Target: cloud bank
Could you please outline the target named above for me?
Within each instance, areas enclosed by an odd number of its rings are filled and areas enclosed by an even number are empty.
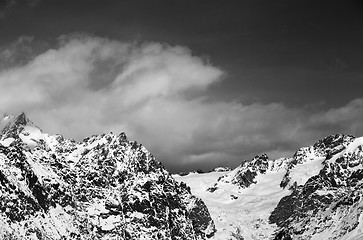
[[[57,133],[80,140],[90,135],[105,132],[125,132],[131,138],[143,144],[172,171],[190,170],[197,168],[209,169],[218,165],[229,165],[234,166],[256,154],[266,152],[274,157],[292,154],[298,147],[309,144],[326,135],[339,132],[362,135],[363,99],[356,99],[339,108],[317,111],[287,107],[282,103],[261,104],[257,103],[247,105],[236,101],[228,102],[208,99],[208,89],[215,84],[223,84],[226,74],[200,57],[194,56],[189,48],[158,43],[131,43],[84,35],[69,35],[60,37],[58,46],[35,56],[24,65],[0,69],[0,112],[16,113],[25,111],[34,122],[46,132]],[[12,50],[8,53],[19,54]]]

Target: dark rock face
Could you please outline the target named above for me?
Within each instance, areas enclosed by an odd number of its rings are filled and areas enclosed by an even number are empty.
[[[275,239],[310,239],[312,236],[328,232],[330,239],[339,239],[343,236],[352,231],[358,226],[360,217],[363,209],[363,169],[363,154],[362,147],[359,146],[353,150],[346,151],[347,146],[355,139],[351,136],[337,135],[332,135],[320,141],[313,145],[313,149],[320,154],[324,155],[323,167],[319,173],[309,178],[305,184],[295,187],[291,194],[281,199],[278,205],[272,213],[269,219],[271,223],[276,223],[280,230],[275,236]],[[300,160],[297,156],[296,161]]]
[[[231,180],[232,184],[238,185],[239,187],[246,188],[250,186],[252,184],[256,183],[254,179],[259,174],[263,174],[267,171],[269,164],[268,156],[265,154],[261,154],[263,155],[258,155],[256,156],[250,161],[243,162],[236,170],[236,172],[232,172],[233,175]],[[221,177],[218,181],[227,181],[228,175],[226,175]],[[213,186],[212,188],[208,191],[213,191]]]
[[[324,154],[325,152],[326,159],[329,159],[334,155],[340,152],[345,149],[348,145],[350,143],[355,139],[355,137],[351,135],[336,134],[334,135],[330,135],[319,141],[313,145],[314,149]]]
[[[15,134],[24,133],[24,126],[28,124],[26,117],[21,115],[3,131],[2,139],[9,137],[16,139],[8,147],[0,145],[0,224],[2,228],[0,238],[11,236],[15,239],[159,239],[204,239],[214,235],[215,230],[213,221],[203,201],[191,195],[189,186],[177,183],[165,169],[143,146],[128,140],[124,134],[117,135],[110,133],[88,138],[79,143],[57,136],[42,135],[34,140],[37,144],[35,148],[28,148],[24,143],[18,144],[21,140]]]

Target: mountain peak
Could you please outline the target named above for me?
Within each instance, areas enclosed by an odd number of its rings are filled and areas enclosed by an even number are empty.
[[[17,116],[14,120],[14,124],[19,125],[23,125],[23,126],[27,125],[27,123],[31,122],[27,117],[23,111],[22,113]]]
[[[33,122],[28,119],[24,112],[22,112],[22,113],[15,117],[10,117],[9,115],[4,117],[4,122],[7,124],[3,127],[2,131],[1,136],[2,134],[2,138],[7,138],[11,137],[14,138],[18,138],[19,133],[23,130],[25,126],[34,126]]]
[[[38,127],[28,118],[24,112],[16,116],[9,115],[5,115],[3,119],[0,120],[0,144],[5,146],[9,146],[11,144],[16,141],[21,142],[30,147],[34,147],[38,144],[40,140],[44,140],[49,135],[43,134],[42,130]]]

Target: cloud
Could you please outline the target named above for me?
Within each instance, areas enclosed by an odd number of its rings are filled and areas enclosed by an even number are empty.
[[[309,134],[310,131],[319,132],[326,134],[333,129],[337,132],[346,133],[350,133],[358,135],[363,135],[363,121],[360,120],[363,119],[363,98],[355,99],[351,101],[344,106],[336,108],[329,109],[325,111],[312,115],[309,120],[306,124],[306,128],[308,128],[303,130]]]
[[[266,152],[274,157],[292,153],[302,145],[309,144],[331,133],[340,132],[362,134],[362,125],[358,120],[363,118],[363,99],[357,99],[340,108],[312,112],[308,109],[290,108],[281,103],[262,104],[258,103],[249,104],[212,100],[208,98],[208,88],[215,84],[223,84],[225,73],[205,60],[192,54],[191,50],[185,47],[150,42],[146,43],[123,42],[85,35],[67,35],[59,38],[59,45],[38,55],[25,64],[3,69],[0,73],[0,111],[11,113],[25,111],[35,123],[48,133],[60,133],[79,140],[90,135],[109,131],[118,132],[125,131],[129,137],[143,144],[172,171],[188,170],[198,168],[209,169],[218,165],[235,165],[259,153]]]

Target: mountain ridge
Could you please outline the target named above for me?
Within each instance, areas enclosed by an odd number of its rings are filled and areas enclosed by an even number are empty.
[[[1,238],[12,237],[12,239],[152,239],[204,239],[212,237],[215,231],[213,221],[203,201],[190,193],[190,189],[184,184],[176,182],[161,164],[152,155],[146,148],[135,141],[129,141],[124,133],[119,134],[107,133],[86,138],[79,142],[56,135],[52,136],[44,133],[37,127],[23,113],[9,121],[7,118],[0,135],[0,214]]]
[[[6,116],[0,122],[0,237],[16,239],[204,239],[224,240],[232,238],[241,239],[356,239],[363,238],[363,141],[363,137],[341,134],[332,134],[308,146],[299,148],[291,157],[271,159],[265,154],[261,154],[233,169],[222,168],[208,173],[199,172],[172,176],[153,156],[144,146],[128,139],[125,133],[116,134],[108,133],[87,137],[81,142],[45,133],[27,118],[24,113],[16,117]]]

